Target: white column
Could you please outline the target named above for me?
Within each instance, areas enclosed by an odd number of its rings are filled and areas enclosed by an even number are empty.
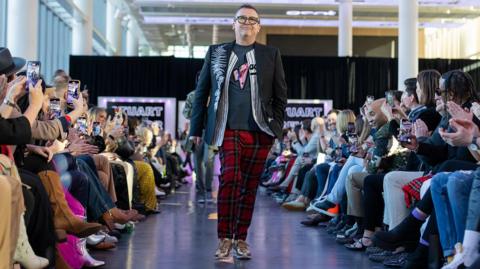
[[[418,5],[417,0],[400,0],[399,3],[399,46],[398,75],[398,90],[404,90],[404,80],[408,78],[416,77],[418,73]]]
[[[78,7],[85,17],[84,19],[80,19],[78,15],[79,15],[77,10],[75,10],[75,19],[73,23],[72,32],[72,54],[77,55],[91,55],[93,51],[93,16],[92,18],[93,10],[93,0],[73,0],[74,4]]]
[[[338,42],[338,57],[352,56],[353,52],[352,51],[353,36],[352,38],[352,27],[353,13],[352,0],[339,0],[339,19]]]
[[[121,16],[120,12],[115,4],[114,0],[107,0],[106,13],[106,38],[112,47],[108,49],[108,55],[120,55],[122,48],[122,41]]]
[[[193,58],[194,55],[193,48],[192,40],[191,35],[191,26],[188,24],[185,25],[186,42],[188,47],[189,55],[190,58]]]
[[[127,27],[126,44],[126,50],[127,56],[138,56],[139,48],[139,39],[136,33],[138,32],[135,21],[133,19],[129,19]]]
[[[219,40],[219,26],[217,25],[213,25],[212,32],[212,44],[218,44]]]
[[[30,60],[38,60],[37,49],[38,51],[38,24],[39,2],[38,0],[13,0],[8,1],[7,22],[7,47],[14,57],[21,57]]]

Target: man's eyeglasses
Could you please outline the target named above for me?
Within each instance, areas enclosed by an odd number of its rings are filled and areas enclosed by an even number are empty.
[[[258,24],[260,23],[260,19],[256,17],[238,16],[235,19],[238,23],[246,25],[253,25]]]

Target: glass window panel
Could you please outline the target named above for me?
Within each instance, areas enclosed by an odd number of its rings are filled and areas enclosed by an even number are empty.
[[[6,17],[7,11],[7,0],[0,0],[0,47],[6,47],[6,37],[7,19],[7,15]]]

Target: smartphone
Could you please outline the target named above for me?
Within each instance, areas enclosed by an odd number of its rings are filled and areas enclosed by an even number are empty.
[[[27,91],[29,89],[29,85],[35,86],[40,78],[40,67],[41,65],[39,61],[28,61],[27,64],[27,73],[26,71],[27,79],[26,87]]]
[[[93,122],[92,127],[92,136],[100,136],[101,134],[101,130],[100,123],[98,122]]]
[[[62,113],[61,112],[61,106],[60,99],[58,98],[54,98],[50,99],[49,109],[51,114],[53,118],[57,118],[61,117]]]
[[[351,122],[349,122],[347,128],[347,134],[356,134],[356,130],[355,123]]]
[[[394,101],[393,94],[390,92],[386,92],[386,100],[388,104],[392,107],[394,107],[395,106]]]
[[[399,132],[398,141],[402,143],[410,143],[411,141],[411,136],[413,125],[410,121],[406,119],[402,119],[400,123],[400,127]]]
[[[366,103],[370,105],[370,104],[374,102],[375,99],[374,96],[369,95],[368,97],[367,95]]]
[[[80,133],[85,134],[87,134],[87,121],[85,117],[79,117],[77,120],[77,129],[78,129]]]
[[[79,97],[79,91],[81,83],[79,80],[70,80],[68,85],[67,94],[67,105],[72,106],[73,104],[73,99],[78,99]]]
[[[114,118],[115,126],[117,127],[121,126],[123,122],[123,116],[120,108],[116,107],[114,110],[115,116],[114,114]]]

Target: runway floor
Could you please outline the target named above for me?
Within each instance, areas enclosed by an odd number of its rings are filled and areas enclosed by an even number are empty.
[[[174,195],[169,197],[161,202],[161,214],[151,216],[145,221],[137,225],[133,233],[124,235],[116,249],[108,251],[95,251],[91,254],[96,258],[108,262],[103,268],[125,269],[169,268],[184,269],[188,268],[197,269],[222,268],[271,269],[318,269],[385,268],[380,264],[370,262],[364,253],[352,252],[340,245],[336,244],[332,235],[327,234],[323,228],[306,228],[299,223],[305,214],[300,212],[288,212],[276,204],[273,200],[259,189],[255,212],[247,241],[251,246],[253,260],[245,261],[239,261],[232,258],[222,261],[215,260],[214,253],[217,246],[215,213],[217,208],[213,204],[205,206],[193,203],[194,188],[189,185],[183,187]]]

